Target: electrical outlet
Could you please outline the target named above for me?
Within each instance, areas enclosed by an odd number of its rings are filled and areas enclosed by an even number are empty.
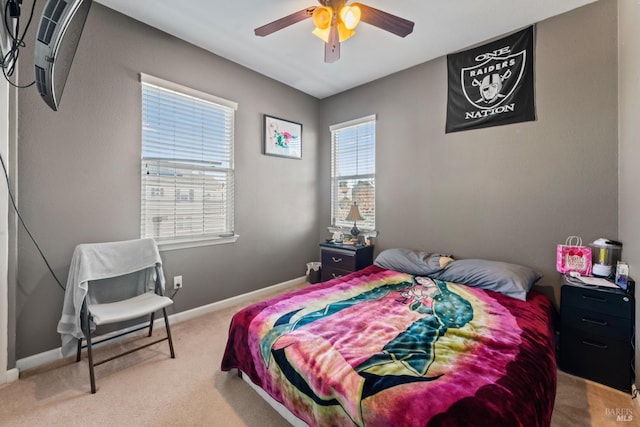
[[[182,288],[183,284],[182,283],[182,275],[178,275],[180,276],[174,276],[173,281],[174,285],[174,289],[178,289]]]

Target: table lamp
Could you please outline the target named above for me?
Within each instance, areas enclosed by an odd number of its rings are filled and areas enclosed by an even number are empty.
[[[354,222],[354,226],[350,231],[351,235],[357,238],[360,231],[357,227],[356,222],[364,220],[360,212],[356,202],[354,202],[350,209],[350,210],[345,220]]]

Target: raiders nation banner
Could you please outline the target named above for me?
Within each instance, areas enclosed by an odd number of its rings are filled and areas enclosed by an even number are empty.
[[[501,39],[473,49],[447,56],[448,72],[448,99],[446,129],[446,133],[535,120],[533,51],[534,39],[534,26]]]

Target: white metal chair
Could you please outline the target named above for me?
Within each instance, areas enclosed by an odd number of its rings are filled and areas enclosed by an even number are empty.
[[[76,362],[81,360],[82,340],[86,340],[92,393],[96,392],[94,367],[120,357],[163,341],[168,341],[171,358],[175,356],[166,308],[174,302],[164,295],[164,277],[160,255],[153,239],[140,239],[128,241],[78,245],[73,254],[63,309],[63,315],[57,329],[63,338],[63,353],[69,352],[70,340],[77,339]],[[148,328],[148,336],[152,336],[155,313],[162,310],[166,328],[166,336],[95,363],[93,359],[93,346],[108,340]],[[115,324],[148,316],[149,323],[114,334],[109,334],[98,341],[93,342],[91,336],[97,325]],[[130,283],[125,286],[126,292],[111,285],[115,282],[114,278],[128,276]]]

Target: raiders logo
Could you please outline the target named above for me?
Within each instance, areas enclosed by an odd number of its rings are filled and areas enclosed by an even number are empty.
[[[525,49],[517,53],[499,56],[482,55],[487,59],[481,63],[472,67],[461,68],[461,83],[463,92],[468,102],[479,109],[485,110],[494,109],[508,99],[519,85],[523,76],[527,58]]]

